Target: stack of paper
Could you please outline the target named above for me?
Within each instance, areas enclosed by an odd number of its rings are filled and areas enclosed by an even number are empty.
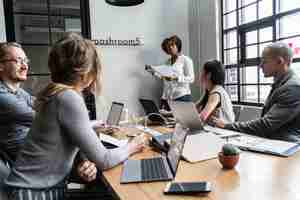
[[[158,66],[152,66],[152,69],[161,76],[165,76],[172,77],[177,76],[177,74],[173,67],[166,65],[162,65]]]

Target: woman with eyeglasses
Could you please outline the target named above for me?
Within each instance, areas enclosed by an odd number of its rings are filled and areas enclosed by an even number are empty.
[[[71,169],[75,156],[79,150],[83,152],[89,160],[95,163],[98,169],[104,170],[115,166],[127,159],[132,154],[142,150],[143,146],[143,140],[141,137],[133,139],[130,143],[122,147],[110,150],[104,147],[91,126],[87,110],[81,93],[83,89],[88,88],[98,94],[101,87],[101,72],[102,70],[99,58],[95,45],[90,41],[81,37],[77,34],[71,33],[55,43],[51,50],[49,55],[48,66],[51,73],[51,78],[52,82],[43,90],[37,95],[36,105],[37,113],[26,141],[22,149],[19,154],[10,174],[5,182],[10,199],[18,200],[25,199],[41,199],[60,200],[64,199],[65,180]]]

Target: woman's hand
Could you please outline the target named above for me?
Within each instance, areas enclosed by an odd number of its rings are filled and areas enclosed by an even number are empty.
[[[119,131],[120,129],[118,127],[114,126],[110,126],[102,122],[104,121],[100,120],[94,120],[92,121],[91,121],[93,129],[98,133],[100,133],[100,132],[104,134],[110,135],[115,133]]]
[[[221,119],[214,117],[212,117],[212,121],[215,126],[219,128],[225,128],[225,124],[224,121],[221,120]]]
[[[87,182],[90,182],[96,179],[97,169],[95,163],[91,162],[88,160],[84,160],[79,164],[77,168],[77,172],[80,178]]]
[[[153,75],[155,74],[155,72],[153,68],[152,69],[151,65],[145,65],[145,70]]]
[[[91,120],[90,122],[92,126],[92,128],[97,129],[97,128],[101,128],[105,127],[105,123],[101,120]]]
[[[129,144],[128,143],[129,149],[129,151],[130,155],[138,152],[142,151],[145,145],[146,139],[144,135],[145,134],[140,134],[142,135],[137,136],[131,140]]]

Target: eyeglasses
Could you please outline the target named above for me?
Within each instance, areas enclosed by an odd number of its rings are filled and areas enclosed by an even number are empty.
[[[0,60],[0,62],[13,62],[11,61],[16,62],[16,64],[20,66],[23,65],[29,65],[30,61],[27,57],[23,58],[19,57],[15,59],[8,59]]]
[[[261,58],[260,64],[263,65],[261,64],[265,64],[273,61],[273,59],[271,58]]]

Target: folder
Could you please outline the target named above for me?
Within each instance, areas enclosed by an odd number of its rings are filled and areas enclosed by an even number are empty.
[[[219,152],[220,152],[225,142],[224,140],[212,133],[208,132],[203,132],[203,133],[191,135],[187,136],[183,150],[182,155],[182,157],[187,161],[193,163],[206,160],[212,159],[217,157]]]

